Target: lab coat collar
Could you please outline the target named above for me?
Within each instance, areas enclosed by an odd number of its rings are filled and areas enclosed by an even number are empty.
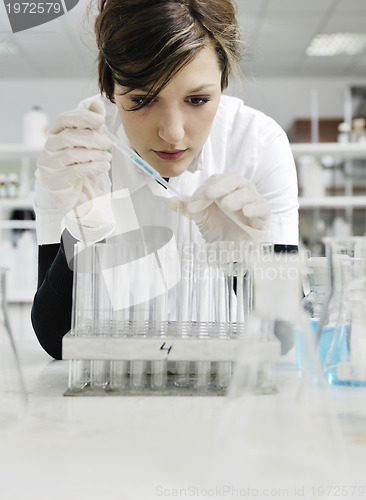
[[[204,168],[203,156],[203,152],[204,148],[202,148],[200,152],[198,154],[193,160],[187,168],[187,171],[192,172],[190,173],[195,173],[196,171],[203,170]]]

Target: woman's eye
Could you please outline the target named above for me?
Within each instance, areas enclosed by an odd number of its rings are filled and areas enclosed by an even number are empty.
[[[132,104],[136,105],[140,105],[141,104],[145,101],[146,97],[147,96],[132,96],[130,97]]]
[[[188,100],[191,104],[195,106],[199,106],[205,104],[210,101],[210,98],[208,97],[189,97]]]

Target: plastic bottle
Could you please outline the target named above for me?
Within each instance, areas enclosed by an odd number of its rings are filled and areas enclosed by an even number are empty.
[[[301,180],[302,192],[302,196],[307,197],[322,197],[326,195],[324,170],[322,166],[319,162],[314,156],[310,156],[306,155],[299,158],[299,165]]]
[[[6,182],[6,178],[5,174],[0,174],[0,199],[8,197],[7,196]]]
[[[39,106],[35,106],[24,115],[23,122],[23,141],[25,145],[38,148],[43,148],[47,137],[48,131],[49,121],[48,116]]]
[[[350,136],[351,128],[348,122],[341,122],[338,126],[338,132],[337,141],[340,143],[346,143],[350,142]]]
[[[7,178],[6,188],[7,192],[7,197],[10,198],[17,198],[19,194],[19,178],[17,174],[15,173],[10,173]]]
[[[352,124],[353,128],[352,133],[352,142],[359,143],[366,143],[366,119],[361,117],[362,118],[357,118],[353,119]]]

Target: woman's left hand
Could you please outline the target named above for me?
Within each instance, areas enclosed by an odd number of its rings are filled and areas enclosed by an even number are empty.
[[[232,241],[247,240],[258,241],[269,226],[271,214],[269,204],[258,192],[253,183],[236,173],[228,173],[224,174],[216,174],[207,179],[195,192],[192,196],[183,201],[176,198],[171,198],[168,203],[171,208],[193,218],[207,242],[220,241]]]

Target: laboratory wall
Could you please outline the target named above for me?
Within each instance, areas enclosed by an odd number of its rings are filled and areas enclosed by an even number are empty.
[[[86,79],[72,78],[60,78],[56,79],[0,79],[1,110],[0,113],[0,141],[2,144],[7,143],[22,143],[22,128],[23,118],[24,114],[34,106],[39,106],[48,114],[51,124],[59,113],[76,107],[79,102],[84,98],[96,94],[98,91],[95,78]]]
[[[288,132],[296,118],[309,118],[311,107],[311,94],[313,89],[317,89],[318,97],[318,111],[320,117],[342,117],[344,110],[344,92],[349,86],[366,85],[366,78],[326,78],[322,79],[304,78],[248,78],[244,75],[242,81],[233,81],[227,92],[241,97],[245,103],[263,111],[274,118]],[[22,117],[34,105],[41,106],[49,115],[51,124],[59,112],[75,107],[81,99],[93,95],[98,92],[95,76],[84,79],[63,78],[57,79],[0,79],[1,110],[0,119],[0,143],[22,142]]]
[[[243,100],[248,104],[263,111],[277,120],[286,131],[290,131],[294,121],[299,118],[309,118],[311,114],[311,100],[315,93],[317,101],[317,111],[319,118],[338,118],[344,116],[345,91],[351,87],[366,86],[366,78],[353,78],[326,78],[322,79],[302,78],[285,78],[249,79],[245,81],[243,86],[244,90]]]

